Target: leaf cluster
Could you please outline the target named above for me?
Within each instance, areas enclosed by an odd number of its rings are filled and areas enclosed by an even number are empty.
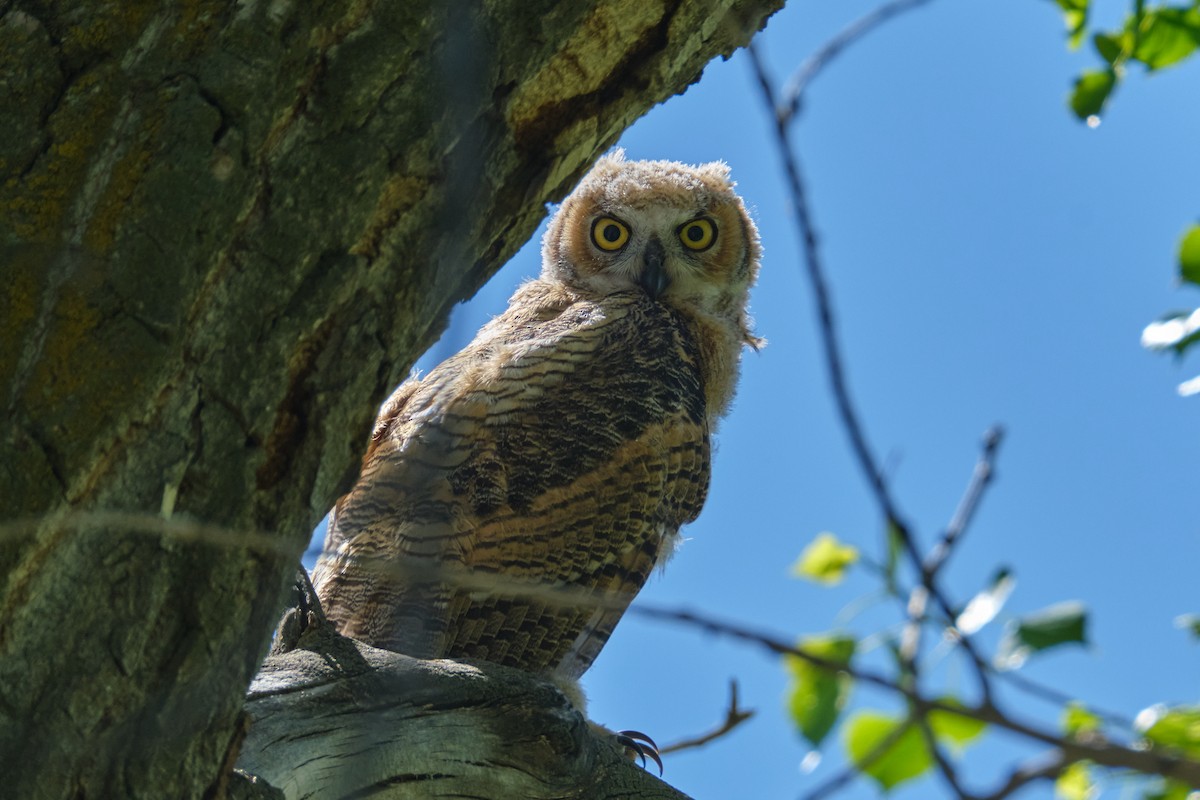
[[[1115,30],[1091,31],[1090,41],[1103,66],[1083,72],[1075,81],[1068,101],[1072,112],[1091,127],[1097,127],[1103,112],[1131,64],[1141,64],[1149,73],[1177,65],[1194,55],[1200,47],[1200,0],[1182,3],[1147,6],[1144,0],[1135,0],[1121,28]],[[1142,339],[1143,347],[1180,356],[1200,340],[1200,309],[1170,311],[1144,328]],[[1178,245],[1177,274],[1183,284],[1200,285],[1200,224],[1193,224],[1186,229]],[[1078,48],[1089,35],[1091,0],[1054,0],[1063,15],[1071,48]],[[1200,394],[1200,376],[1180,384],[1178,390],[1181,395]]]
[[[1054,779],[1056,794],[1066,800],[1092,800],[1106,777],[1132,777],[1144,800],[1183,800],[1194,788],[1190,782],[1154,769],[1157,757],[1200,762],[1200,707],[1158,705],[1145,710],[1132,721],[1090,709],[1076,700],[1022,678],[1013,685],[1060,705],[1059,730],[1042,732],[1017,726],[992,699],[991,682],[1012,678],[1031,658],[1067,645],[1088,645],[1089,611],[1083,603],[1070,600],[1006,621],[993,657],[982,660],[966,643],[972,635],[997,620],[1015,587],[1015,576],[1004,567],[952,618],[922,611],[912,598],[929,590],[927,586],[904,591],[903,560],[892,558],[876,563],[830,533],[822,532],[806,547],[793,567],[793,575],[826,587],[836,586],[855,568],[871,569],[887,588],[882,594],[898,601],[905,633],[897,637],[890,630],[859,638],[845,631],[805,636],[784,659],[790,680],[785,703],[798,734],[816,750],[825,747],[836,730],[851,770],[872,779],[882,791],[939,772],[954,784],[959,798],[980,800],[958,785],[955,763],[982,735],[997,727],[1021,733],[1034,740],[1060,743],[1048,766],[1017,768],[1005,787],[985,797],[1002,798],[1032,779]],[[981,680],[983,701],[969,701],[942,688],[925,697],[919,690],[920,676],[929,674],[928,662],[945,657],[947,642],[971,658]],[[870,707],[849,709],[851,692],[862,682],[891,688],[906,699],[906,708],[898,713]],[[1079,745],[1085,744],[1147,754],[1145,770],[1095,762]],[[857,664],[880,638],[886,642],[894,678],[883,679]],[[913,644],[913,628],[929,629],[941,645],[928,651]],[[1200,627],[1191,616],[1177,619],[1177,625],[1200,639]]]
[[[1090,38],[1095,52],[1102,60],[1104,66],[1084,72],[1076,79],[1069,103],[1076,116],[1094,126],[1124,75],[1129,64],[1138,63],[1151,72],[1178,64],[1192,55],[1200,45],[1200,0],[1174,5],[1145,6],[1144,0],[1136,0],[1122,27],[1116,30],[1092,32]],[[1071,48],[1078,48],[1089,35],[1090,0],[1055,0],[1065,20]]]

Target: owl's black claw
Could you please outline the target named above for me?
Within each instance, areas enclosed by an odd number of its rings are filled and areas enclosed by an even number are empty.
[[[625,730],[617,733],[617,740],[632,756],[640,759],[641,765],[645,769],[647,757],[658,766],[660,777],[663,773],[663,764],[656,744],[653,739],[646,734],[635,730]]]

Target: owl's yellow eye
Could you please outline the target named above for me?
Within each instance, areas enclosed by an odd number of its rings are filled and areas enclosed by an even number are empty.
[[[699,252],[707,249],[712,246],[716,239],[716,227],[713,221],[705,217],[701,217],[683,224],[678,230],[679,237],[684,246],[691,250]]]
[[[605,251],[614,252],[621,249],[628,241],[630,233],[628,228],[625,224],[613,217],[604,216],[597,219],[592,225],[592,240],[597,247]]]

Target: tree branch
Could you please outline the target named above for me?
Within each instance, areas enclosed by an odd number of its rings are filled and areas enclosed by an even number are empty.
[[[1061,751],[1052,750],[1048,757],[1033,761],[1014,770],[1003,784],[990,794],[978,796],[977,800],[1003,800],[1011,795],[1024,786],[1038,780],[1055,780],[1070,763]]]
[[[422,660],[374,648],[340,637],[324,626],[302,636],[300,649],[268,658],[250,688],[245,707],[252,724],[241,751],[238,768],[282,790],[285,796],[400,800],[437,797],[518,797],[530,800],[688,800],[682,794],[630,760],[612,734],[594,729],[557,688],[535,675],[485,662]]]
[[[730,680],[730,699],[725,718],[717,727],[707,733],[694,737],[687,738],[663,747],[659,751],[660,755],[701,747],[713,741],[726,735],[744,722],[752,718],[755,712],[751,710],[741,710],[738,705],[738,685],[736,680]]]
[[[920,564],[920,586],[914,589],[911,595],[908,610],[911,620],[915,621],[923,617],[927,600],[932,597],[947,621],[945,630],[954,637],[970,661],[985,705],[993,704],[989,665],[976,648],[968,634],[958,629],[956,622],[957,610],[953,608],[938,584],[938,575],[967,528],[994,475],[994,462],[1004,433],[1000,426],[994,426],[985,433],[983,448],[965,492],[953,517],[938,541]]]
[[[801,112],[805,93],[812,82],[836,57],[875,28],[897,15],[930,2],[930,0],[894,0],[875,9],[852,23],[824,44],[803,62],[785,85],[782,102],[777,106],[777,115],[787,124]]]
[[[1073,740],[1017,720],[1002,713],[993,705],[957,705],[925,698],[915,688],[875,672],[837,662],[808,652],[769,635],[687,610],[668,609],[637,603],[629,608],[630,613],[653,619],[688,624],[710,633],[725,635],[760,646],[777,655],[792,655],[830,672],[844,672],[859,682],[881,688],[904,697],[917,714],[924,715],[933,710],[980,721],[1016,734],[1025,739],[1061,749],[1069,762],[1089,760],[1101,766],[1126,769],[1175,779],[1200,789],[1200,762],[1154,749],[1136,749],[1104,740],[1090,741]]]
[[[918,574],[924,578],[924,561],[912,533],[900,516],[881,467],[872,453],[864,428],[850,394],[837,332],[832,300],[820,252],[798,156],[789,139],[788,125],[795,118],[793,114],[779,112],[774,88],[754,43],[747,49],[767,108],[774,110],[774,130],[777,147],[784,166],[796,221],[802,242],[803,262],[813,291],[826,367],[842,427],[846,431],[855,457],[889,529],[895,532],[908,559]],[[962,639],[964,649],[974,664],[984,698],[990,702],[991,692],[984,662],[968,641]],[[804,75],[813,76],[830,58],[871,27],[867,25],[849,29],[859,31],[854,35],[848,35],[822,59],[816,59]],[[945,614],[953,619],[950,604],[931,579],[921,581]],[[909,613],[923,613],[924,600],[915,592],[910,595]],[[918,4],[902,2],[894,4],[891,12],[875,18],[877,22]],[[916,647],[918,631],[910,628],[910,646]],[[810,77],[801,81],[798,91],[802,92]]]
[[[932,581],[947,561],[960,537],[964,534],[972,519],[986,490],[994,477],[995,459],[1004,435],[1003,427],[996,425],[985,432],[982,451],[974,469],[966,490],[953,517],[940,538],[925,559],[922,566],[923,581]]]
[[[959,778],[956,768],[942,749],[932,729],[927,715],[918,715],[916,723],[919,728],[925,743],[937,767],[940,774],[958,800],[976,800],[973,795],[964,788]]]

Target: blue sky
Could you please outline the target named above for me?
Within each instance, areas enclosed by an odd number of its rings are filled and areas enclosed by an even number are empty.
[[[930,543],[949,519],[968,480],[985,428],[999,422],[1007,429],[995,483],[942,580],[952,596],[964,603],[1001,564],[1014,570],[1018,585],[1001,619],[1076,598],[1091,608],[1090,645],[1033,659],[1023,674],[1130,717],[1153,702],[1196,703],[1200,647],[1171,624],[1178,614],[1200,611],[1194,588],[1200,545],[1195,460],[1200,434],[1200,399],[1177,397],[1174,386],[1200,370],[1140,349],[1141,327],[1165,311],[1197,305],[1197,294],[1174,284],[1175,247],[1184,228],[1200,215],[1200,62],[1146,77],[1134,68],[1099,127],[1091,131],[1071,117],[1064,100],[1074,75],[1097,64],[1091,51],[1068,52],[1055,5],[1047,0],[940,0],[887,24],[845,54],[813,86],[796,132],[834,295],[851,385],[876,453],[886,462],[899,505],[922,542]],[[629,157],[728,162],[760,226],[767,254],[751,308],[769,347],[746,356],[736,407],[718,432],[711,496],[682,550],[642,594],[643,601],[735,620],[789,639],[840,628],[865,637],[895,622],[891,610],[877,605],[847,620],[842,612],[877,588],[861,571],[833,589],[791,579],[787,569],[810,538],[826,529],[869,552],[880,552],[880,518],[854,465],[834,413],[778,160],[745,54],[709,66],[701,82],[643,117],[620,140]],[[808,750],[783,713],[786,673],[777,660],[746,645],[628,616],[584,681],[596,722],[646,731],[663,743],[705,731],[721,718],[731,677],[758,716],[708,748],[666,758],[666,780],[697,798],[797,798],[836,772],[842,760],[836,732],[811,775],[798,766]],[[758,40],[779,82],[819,45],[872,3],[790,2]],[[470,303],[457,308],[447,335],[420,364],[425,370],[461,346],[539,266],[540,232]],[[992,791],[1015,762],[1038,751],[993,731],[965,755],[965,781],[976,791]],[[971,694],[971,676],[953,656],[932,671],[926,689]],[[1054,708],[1006,691],[1007,708],[1024,719],[1056,720]],[[897,710],[895,698],[858,688],[851,707]],[[901,799],[945,796],[942,784],[925,780],[896,791]],[[1094,1],[1099,22],[1115,28],[1129,4]],[[876,798],[876,787],[860,780],[839,797]],[[995,646],[999,623],[980,634],[984,647]],[[1052,787],[1039,785],[1020,796],[1049,799]],[[1123,787],[1110,781],[1103,796],[1118,797]],[[863,663],[885,664],[878,648]]]

